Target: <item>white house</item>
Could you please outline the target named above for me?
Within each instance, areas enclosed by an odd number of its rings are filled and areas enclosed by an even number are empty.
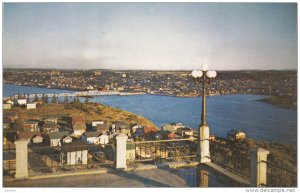
[[[63,144],[60,156],[61,162],[62,164],[71,165],[76,165],[87,164],[87,158],[88,152],[86,144],[82,142],[71,142],[73,143],[69,143]]]
[[[13,107],[14,103],[13,100],[9,99],[8,98],[5,102],[5,104],[11,104]]]
[[[36,103],[27,103],[26,108],[28,109],[26,110],[32,109],[36,109]]]
[[[97,131],[93,132],[86,132],[82,135],[82,139],[84,142],[85,140],[87,144],[99,144],[100,142],[100,138],[101,132]]]
[[[63,138],[62,141],[64,143],[71,143],[73,141],[72,137],[68,136],[67,136]]]
[[[12,104],[8,103],[4,103],[3,106],[4,111],[5,110],[9,110],[12,109]]]
[[[20,105],[26,105],[27,103],[27,99],[18,99],[17,103]]]
[[[104,121],[92,121],[92,127],[96,127],[99,123],[100,125],[104,124]]]
[[[80,136],[86,131],[86,127],[85,123],[79,122],[74,124],[73,125],[73,132],[75,136]]]
[[[228,132],[227,137],[227,139],[231,141],[235,141],[240,142],[245,140],[246,136],[245,132],[241,131],[242,130],[233,129],[232,130]]]
[[[33,131],[31,132],[36,131],[40,131],[38,126],[38,122],[36,121],[26,121],[28,122],[24,122],[23,126],[23,130],[26,131]]]
[[[36,144],[44,142],[43,141],[43,137],[42,137],[39,135],[36,136],[32,138],[32,143]]]
[[[183,137],[188,137],[193,136],[194,132],[191,128],[183,127],[185,128],[178,128],[176,132],[177,134]]]
[[[65,131],[63,132],[53,132],[49,133],[50,145],[52,147],[61,146],[62,142],[62,140],[64,137],[69,136],[69,132]]]
[[[108,143],[109,142],[109,138],[108,135],[104,134],[100,136],[99,139],[99,143],[103,145]]]
[[[174,123],[169,123],[165,124],[162,126],[162,130],[166,130],[172,132],[177,132],[175,131],[179,128],[183,128],[187,126],[185,126],[181,123],[177,123],[173,122]]]

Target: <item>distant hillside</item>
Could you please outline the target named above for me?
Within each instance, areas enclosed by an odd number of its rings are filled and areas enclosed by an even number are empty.
[[[271,104],[280,106],[286,108],[290,108],[297,109],[297,98],[293,97],[285,96],[273,96],[271,97],[257,100],[259,101]]]

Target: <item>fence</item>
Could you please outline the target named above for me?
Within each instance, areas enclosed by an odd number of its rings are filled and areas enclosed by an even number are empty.
[[[235,145],[230,143],[225,143],[221,141],[210,141],[210,157],[211,161],[221,166],[234,173],[243,177],[250,178],[250,169],[251,171],[250,162],[251,161],[250,154],[250,149],[245,148],[241,145],[237,146],[233,146]]]
[[[177,139],[175,140],[165,140],[153,141],[133,142],[127,143],[127,154],[130,154],[127,158],[127,164],[130,165],[134,163],[148,162],[149,163],[158,163],[174,161],[195,160],[196,156],[196,152],[197,146],[195,142],[188,139]]]
[[[28,147],[28,169],[29,175],[36,175],[42,173],[48,173],[68,171],[77,170],[81,170],[94,169],[102,167],[114,167],[115,155],[115,146],[112,142],[112,144],[100,145],[78,145],[74,144],[70,145],[67,144],[62,146],[52,147],[47,146],[43,145],[32,145]]]
[[[16,168],[16,152],[14,144],[6,144],[4,145],[3,146],[3,175],[11,175],[13,176],[15,172]]]
[[[267,182],[266,186],[271,187],[297,187],[297,171],[295,167],[294,169],[281,162],[275,162],[272,156],[270,156],[268,160],[269,161],[264,162],[267,164]]]

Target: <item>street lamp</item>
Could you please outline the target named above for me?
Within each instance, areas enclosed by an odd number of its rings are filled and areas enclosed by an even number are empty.
[[[204,64],[202,67],[202,70],[193,70],[191,74],[193,78],[194,78],[196,82],[202,82],[202,106],[201,123],[199,126],[198,136],[197,153],[198,158],[200,163],[209,162],[210,162],[209,141],[209,128],[206,122],[206,89],[205,87],[210,81],[211,80],[217,76],[217,72],[215,71],[208,70],[208,66]]]

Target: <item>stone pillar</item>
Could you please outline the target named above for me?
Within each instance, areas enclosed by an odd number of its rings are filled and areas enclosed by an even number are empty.
[[[116,162],[116,169],[123,169],[127,168],[126,161],[126,143],[128,138],[127,135],[121,133],[117,136],[116,137],[116,158],[115,156]]]
[[[266,186],[267,182],[267,163],[266,163],[269,152],[268,150],[261,148],[256,148],[251,150],[251,178],[250,185],[253,187],[257,187]]]
[[[200,129],[200,163],[204,163],[211,162],[210,156],[209,143],[209,127],[207,126],[201,126]]]
[[[21,179],[28,178],[28,140],[17,140],[19,141],[15,141],[16,151],[16,171],[15,178],[17,179]]]

